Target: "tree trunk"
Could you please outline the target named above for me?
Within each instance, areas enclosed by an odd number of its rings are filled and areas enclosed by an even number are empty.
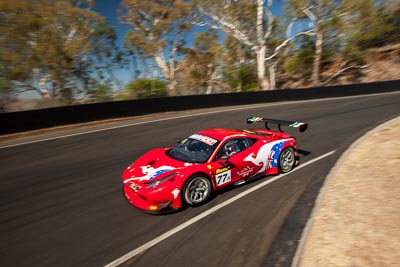
[[[175,72],[174,65],[172,66],[168,66],[166,61],[163,55],[162,56],[162,52],[158,53],[160,54],[155,55],[155,57],[154,57],[158,65],[159,66],[164,77],[168,82],[168,91],[169,95],[174,95],[174,89]]]
[[[170,96],[174,96],[175,94],[175,90],[174,81],[168,80],[168,95]]]
[[[175,62],[173,57],[171,57],[169,61],[169,77],[168,81],[170,83],[168,84],[169,94],[170,96],[174,96],[176,94],[175,89],[175,75],[176,71],[175,66]]]
[[[206,94],[211,94],[212,92],[212,84],[213,76],[212,78],[213,70],[213,63],[209,63],[207,66],[207,73],[206,75],[207,79],[207,83],[206,81],[207,87]]]
[[[242,80],[240,79],[239,83],[236,88],[236,92],[242,92],[242,88],[243,84]]]
[[[39,86],[38,91],[42,97],[42,98],[46,99],[50,99],[51,97],[51,96],[46,87],[47,77],[43,77],[41,78],[40,78],[39,82]]]
[[[313,87],[315,87],[319,86],[320,82],[320,75],[321,63],[321,59],[323,51],[323,33],[319,30],[317,30],[317,38],[316,42],[315,49],[316,50],[314,59],[313,64],[312,79],[312,83]]]
[[[267,90],[271,87],[270,86],[268,79],[265,74],[266,74],[265,60],[267,47],[266,46],[264,36],[264,5],[265,1],[263,0],[258,0],[257,3],[257,18],[256,16],[257,22],[256,20],[257,26],[257,40],[258,46],[256,50],[257,58],[257,74],[258,78],[259,86],[261,90]]]
[[[50,94],[48,90],[46,88],[47,77],[41,77],[40,73],[39,68],[33,68],[32,71],[34,78],[38,85],[36,88],[36,86],[32,86],[29,88],[35,88],[33,89],[38,92],[43,99],[48,99],[50,98]]]
[[[272,90],[276,89],[276,77],[275,68],[276,64],[275,63],[273,64],[269,67],[270,84],[270,89]]]
[[[265,58],[266,52],[266,46],[264,45],[258,49],[256,53],[257,55],[257,75],[260,89],[262,90],[266,90],[270,89],[270,85],[267,77],[266,76]]]

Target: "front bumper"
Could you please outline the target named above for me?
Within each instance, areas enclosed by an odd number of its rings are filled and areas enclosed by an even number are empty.
[[[123,192],[128,201],[134,206],[139,209],[147,213],[160,213],[173,211],[181,208],[180,195],[179,198],[169,197],[165,188],[160,188],[156,190],[148,190],[144,189],[136,191],[129,187],[129,184],[123,184]]]

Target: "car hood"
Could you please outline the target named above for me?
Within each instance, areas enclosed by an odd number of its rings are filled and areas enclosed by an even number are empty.
[[[163,148],[158,148],[160,149],[155,149],[148,152],[139,158],[127,168],[125,170],[123,174],[122,179],[124,183],[132,182],[139,183],[149,183],[164,178],[170,174],[178,172],[187,167],[194,164],[176,160],[170,157],[166,154],[169,149]]]

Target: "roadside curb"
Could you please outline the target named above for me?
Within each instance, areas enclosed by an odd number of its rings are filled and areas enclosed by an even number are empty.
[[[315,204],[313,208],[310,216],[304,228],[294,257],[292,261],[291,267],[299,267],[301,257],[303,254],[306,241],[309,235],[310,230],[313,225],[315,216],[319,209],[321,202],[323,198],[326,193],[327,185],[330,181],[330,180],[334,179],[336,174],[338,170],[346,160],[350,157],[352,152],[361,145],[362,145],[367,138],[377,132],[390,125],[400,121],[400,115],[378,126],[366,133],[354,142],[341,156],[337,161],[327,176],[316,199]]]

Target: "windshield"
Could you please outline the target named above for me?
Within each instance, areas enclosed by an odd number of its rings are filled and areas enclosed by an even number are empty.
[[[171,150],[167,154],[174,159],[186,162],[197,163],[202,163],[206,162],[218,145],[219,141],[209,137],[203,135],[195,134],[187,138],[180,142]]]

